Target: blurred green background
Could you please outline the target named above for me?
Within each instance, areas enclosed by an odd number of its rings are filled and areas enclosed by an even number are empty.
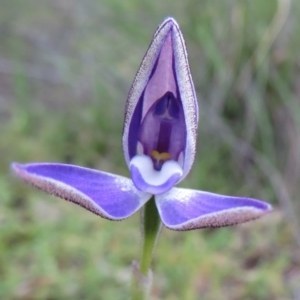
[[[78,207],[40,192],[14,179],[9,170],[9,162],[51,161],[71,163],[129,176],[122,156],[121,137],[125,101],[132,81],[157,25],[168,15],[174,16],[180,25],[186,40],[192,73],[198,97],[201,115],[197,158],[191,173],[182,186],[226,194],[249,196],[270,201],[276,207],[273,213],[257,221],[235,227],[179,233],[164,229],[159,240],[153,265],[154,279],[151,299],[184,300],[205,299],[268,299],[273,300],[300,299],[300,202],[299,198],[300,146],[300,2],[289,0],[187,0],[183,1],[93,0],[1,0],[0,21],[0,299],[129,299],[130,262],[140,256],[140,227],[138,214],[122,222],[109,222]]]

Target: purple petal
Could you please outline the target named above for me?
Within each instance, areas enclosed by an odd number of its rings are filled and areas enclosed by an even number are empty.
[[[91,169],[71,165],[51,163],[43,163],[19,164],[15,163],[11,165],[15,174],[27,182],[44,191],[79,205],[94,213],[111,220],[121,220],[127,218],[138,210],[146,201],[150,199],[151,195],[137,190],[130,179],[120,176]]]
[[[130,90],[126,106],[124,127],[123,134],[123,147],[125,159],[129,168],[131,159],[135,156],[139,154],[145,154],[149,156],[152,151],[171,154],[172,159],[176,161],[181,165],[183,172],[180,181],[188,174],[191,168],[195,157],[198,116],[198,106],[193,83],[190,72],[184,40],[180,29],[176,21],[172,18],[168,18],[159,26],[147,51]],[[159,100],[163,106],[165,97],[169,99],[170,107],[179,111],[174,115],[171,113],[173,124],[170,125],[172,130],[162,128],[168,125],[162,120],[157,123],[158,118],[152,121],[157,114],[148,114],[151,108],[156,109]],[[157,136],[161,133],[161,137]],[[138,149],[143,151],[140,153]]]
[[[173,188],[169,192],[155,197],[157,207],[163,223],[170,229],[177,230],[188,230],[211,227],[220,227],[233,225],[249,221],[258,218],[272,210],[271,205],[265,202],[249,198],[227,196],[194,190],[177,188]]]
[[[143,155],[139,155],[134,157],[131,161],[130,168],[132,180],[137,189],[143,192],[147,192],[155,195],[158,194],[164,193],[169,190],[177,183],[180,178],[182,174],[182,170],[178,163],[170,160],[164,163],[160,171],[155,170],[153,166],[152,160],[147,156]]]

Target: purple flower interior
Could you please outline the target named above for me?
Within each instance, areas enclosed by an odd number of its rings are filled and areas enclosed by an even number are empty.
[[[186,131],[182,106],[180,102],[175,97],[171,92],[167,92],[162,98],[157,100],[152,106],[144,118],[139,131],[138,141],[140,142],[143,148],[143,154],[149,156],[153,161],[154,168],[157,170],[161,169],[162,165],[166,160],[170,159],[178,161],[179,155],[183,152],[185,143]]]

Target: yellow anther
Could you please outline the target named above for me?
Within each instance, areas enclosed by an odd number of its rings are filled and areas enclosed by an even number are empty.
[[[151,153],[152,158],[153,158],[159,161],[165,161],[171,158],[172,157],[171,153],[165,152],[159,153],[158,151],[154,150],[152,150]]]

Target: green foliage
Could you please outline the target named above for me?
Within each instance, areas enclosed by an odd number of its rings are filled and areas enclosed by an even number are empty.
[[[81,209],[32,189],[13,179],[8,170],[10,162],[51,161],[74,163],[124,175],[129,175],[122,156],[121,140],[123,113],[128,90],[155,28],[165,16],[172,15],[177,19],[186,38],[192,72],[200,104],[199,150],[192,173],[183,185],[194,188],[235,195],[247,195],[268,200],[276,207],[275,212],[261,220],[238,227],[180,233],[163,230],[158,244],[154,262],[154,284],[151,299],[184,300],[205,299],[290,299],[299,297],[300,268],[299,243],[299,191],[300,151],[299,29],[300,3],[287,0],[270,1],[246,0],[128,1],[89,0],[80,1],[13,0],[1,2],[0,19],[0,282],[0,299],[127,299],[129,293],[131,261],[140,255],[139,217],[135,216],[121,223],[106,221]]]

